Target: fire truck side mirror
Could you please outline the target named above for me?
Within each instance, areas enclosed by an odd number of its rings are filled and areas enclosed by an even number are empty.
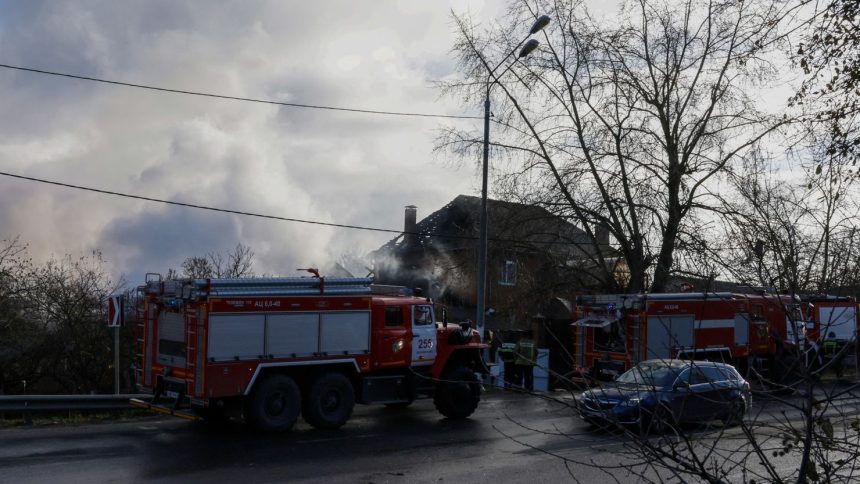
[[[443,327],[447,328],[448,323],[447,312],[447,308],[443,307],[441,309],[441,318],[443,325]]]

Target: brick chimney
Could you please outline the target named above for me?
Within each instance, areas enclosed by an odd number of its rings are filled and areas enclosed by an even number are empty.
[[[601,248],[608,248],[609,246],[610,232],[608,226],[604,223],[598,223],[595,228],[595,237],[597,242]]]
[[[418,238],[415,233],[417,230],[417,207],[413,205],[409,205],[405,207],[404,220],[404,242],[407,247],[412,247],[416,245]]]

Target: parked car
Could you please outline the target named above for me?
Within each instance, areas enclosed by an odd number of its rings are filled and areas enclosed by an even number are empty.
[[[588,422],[596,425],[609,423],[613,425],[635,426],[644,433],[658,433],[671,426],[686,422],[702,422],[720,419],[725,423],[740,422],[751,407],[752,397],[749,384],[731,365],[706,361],[674,360],[648,360],[623,373],[614,382],[583,392],[578,405],[581,417]]]

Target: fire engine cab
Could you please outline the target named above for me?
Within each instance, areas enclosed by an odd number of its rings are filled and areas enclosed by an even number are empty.
[[[145,285],[139,288],[137,376],[141,391],[153,394],[152,402],[131,401],[136,406],[184,417],[215,419],[239,415],[257,428],[268,431],[290,430],[300,413],[308,423],[317,428],[338,428],[350,418],[354,403],[406,406],[419,397],[432,397],[438,410],[448,418],[466,418],[477,408],[481,389],[476,373],[487,373],[480,354],[486,346],[467,324],[448,326],[441,308],[428,299],[407,295],[405,288],[372,285],[372,279],[315,277],[163,280],[159,274],[149,274]]]
[[[733,363],[742,373],[754,366],[757,371],[768,372],[778,356],[802,352],[807,341],[805,317],[800,299],[760,291],[756,293],[683,293],[599,295],[580,296],[577,300],[576,320],[573,324],[575,374],[579,381],[609,380],[641,361],[656,358],[676,358],[703,359]]]

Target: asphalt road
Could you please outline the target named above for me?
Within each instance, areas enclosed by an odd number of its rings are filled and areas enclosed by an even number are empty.
[[[503,392],[486,393],[478,410],[468,421],[451,421],[440,417],[429,400],[418,401],[408,409],[357,406],[353,419],[337,431],[319,431],[301,422],[287,435],[260,435],[238,424],[214,429],[200,423],[157,417],[129,421],[79,425],[51,425],[0,429],[0,482],[224,482],[348,482],[352,483],[461,482],[534,482],[537,475],[542,480],[570,480],[569,472],[560,460],[527,446],[532,445],[545,450],[581,451],[590,455],[600,451],[591,447],[618,444],[615,436],[585,431],[585,425],[564,405],[533,397]],[[579,478],[600,472],[586,467],[577,471]]]
[[[499,482],[609,482],[605,471],[617,466],[627,438],[589,429],[567,405],[569,397],[556,402],[531,396],[497,391],[485,394],[478,410],[468,421],[451,421],[440,417],[429,400],[420,401],[405,410],[358,406],[352,419],[340,430],[324,431],[313,429],[301,421],[290,433],[278,435],[258,434],[237,423],[216,429],[199,423],[164,417],[145,417],[138,420],[79,425],[41,425],[0,429],[0,483],[87,482],[324,482],[328,483]],[[588,464],[567,466],[555,454]],[[629,482],[622,470],[612,471],[622,482]]]

